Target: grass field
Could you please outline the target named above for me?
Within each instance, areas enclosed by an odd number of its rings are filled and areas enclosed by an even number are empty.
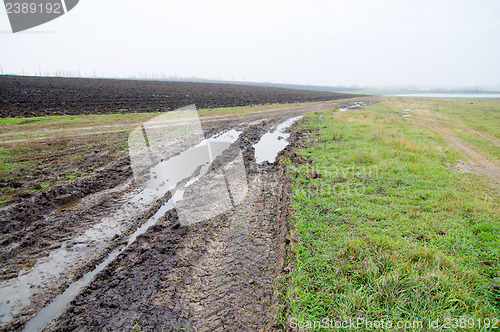
[[[460,138],[464,140],[468,143],[476,147],[484,153],[500,161],[500,99],[486,98],[465,99],[461,98],[405,98],[393,97],[391,98],[384,98],[385,111],[395,113],[419,116],[425,119],[434,121],[439,125],[446,129],[450,130]]]
[[[454,165],[466,159],[438,133],[425,125],[427,120],[450,129],[459,137],[481,151],[488,158],[498,158],[498,146],[491,141],[500,137],[500,100],[493,100],[383,98],[379,104],[343,113],[332,110],[308,115],[300,126],[312,132],[312,140],[296,151],[309,163],[288,162],[293,189],[291,226],[297,239],[290,244],[290,261],[294,267],[285,277],[283,295],[289,311],[279,313],[284,325],[290,324],[290,318],[313,330],[321,329],[306,323],[327,318],[339,322],[351,319],[363,321],[417,322],[407,328],[418,330],[420,321],[424,330],[490,330],[483,324],[500,318],[500,196],[498,187],[481,174],[462,172]],[[440,328],[430,329],[428,324],[437,320]],[[402,117],[402,113],[416,116]],[[447,322],[451,329],[443,328]],[[373,330],[366,326],[360,330]]]

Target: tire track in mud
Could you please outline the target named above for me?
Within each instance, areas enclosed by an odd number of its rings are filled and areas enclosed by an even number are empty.
[[[130,329],[137,320],[145,330],[174,330],[181,327],[211,330],[257,330],[273,324],[272,301],[274,280],[281,272],[284,254],[284,237],[286,233],[282,210],[287,208],[287,202],[284,198],[286,183],[280,159],[274,164],[256,165],[254,156],[253,145],[272,127],[288,118],[307,112],[341,105],[337,102],[282,109],[262,114],[248,114],[202,123],[206,136],[233,128],[239,128],[245,132],[237,142],[243,152],[251,192],[241,205],[211,220],[187,227],[180,227],[173,212],[169,213],[126,249],[109,265],[94,278],[66,308],[61,316],[50,323],[45,329],[51,331],[81,330],[115,330]],[[29,311],[22,312],[8,325],[0,330],[19,330],[30,317],[54,296],[54,292],[41,289],[35,295],[36,300]],[[75,266],[58,280],[59,285],[67,285],[80,275],[89,271],[90,263],[82,257],[79,266]],[[81,226],[75,219],[76,229],[84,229],[98,222],[99,216],[91,218],[85,212],[80,216]],[[64,214],[70,221],[73,211],[92,210],[98,206],[91,204],[82,208],[79,204],[68,209]],[[108,240],[105,246],[112,248],[121,245],[129,232]],[[120,208],[120,197],[108,201],[106,208],[112,212]],[[79,233],[75,233],[73,237],[66,235],[59,243],[71,242]],[[132,216],[131,224],[141,223],[139,219]]]
[[[244,211],[234,211],[193,227],[176,227],[175,216],[169,215],[112,264],[109,269],[100,274],[93,284],[74,300],[58,320],[52,322],[45,330],[54,331],[86,331],[94,329],[110,331],[131,329],[136,320],[144,331],[177,331],[182,328],[194,331],[255,331],[267,326],[272,322],[273,314],[270,310],[275,279],[279,273],[283,259],[284,236],[283,221],[277,220],[272,212],[280,202],[275,196],[280,195],[276,175],[272,181],[246,199]],[[251,186],[256,189],[271,178],[259,179]],[[260,212],[256,214],[254,208],[259,208]]]
[[[284,250],[285,220],[276,220],[283,214],[275,213],[287,205],[282,201],[284,174],[277,171],[281,165],[264,165],[250,179],[250,193],[239,206],[211,220],[182,228],[177,222],[175,212],[168,213],[165,218],[151,229],[97,277],[95,281],[74,300],[62,315],[48,326],[47,330],[54,331],[99,329],[112,331],[131,328],[136,320],[144,330],[154,330],[175,331],[181,328],[203,331],[253,331],[264,327],[272,321],[273,315],[270,311],[275,280],[281,270]],[[260,134],[242,137],[240,143],[247,147],[246,160],[251,163],[254,159],[248,148],[260,138]],[[258,132],[266,131],[259,127]]]
[[[172,299],[179,299],[179,308],[188,319],[192,328],[210,331],[256,331],[269,324],[272,318],[269,311],[272,304],[272,289],[283,259],[281,246],[285,234],[280,227],[284,221],[275,219],[274,212],[281,208],[277,203],[277,199],[283,195],[278,187],[280,179],[275,174],[256,177],[251,187],[251,194],[243,204],[243,208],[232,211],[221,220],[213,220],[214,226],[208,237],[204,233],[204,227],[190,231],[189,238],[206,236],[206,240],[201,243],[194,242],[179,253],[179,258],[190,265],[181,270],[172,270],[151,299],[153,304],[162,306],[171,304]],[[184,280],[181,284],[174,280]]]

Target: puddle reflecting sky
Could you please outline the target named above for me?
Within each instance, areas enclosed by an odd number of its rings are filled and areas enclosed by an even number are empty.
[[[256,162],[260,164],[267,160],[270,163],[274,163],[279,152],[283,150],[289,143],[287,140],[291,134],[283,132],[288,128],[296,121],[303,116],[299,116],[287,120],[276,127],[276,129],[263,135],[259,142],[254,145]]]

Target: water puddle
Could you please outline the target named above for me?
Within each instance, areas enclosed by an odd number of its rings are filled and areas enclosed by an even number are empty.
[[[402,111],[406,113],[404,114],[399,114],[399,113],[397,114],[404,118],[413,117],[413,115],[409,114],[405,114],[412,111],[410,110],[412,109],[403,109]]]
[[[69,203],[62,206],[56,210],[55,209],[54,213],[58,213],[65,210],[77,205],[78,204],[81,202],[81,199],[78,199],[74,201]]]
[[[26,324],[24,331],[36,331],[44,327],[54,318],[61,314],[68,303],[75,298],[82,288],[88,285],[94,277],[140,236],[157,223],[160,218],[169,210],[175,207],[182,212],[176,204],[182,202],[185,192],[189,192],[207,173],[212,162],[237,140],[241,132],[232,130],[205,139],[196,145],[165,160],[161,161],[149,170],[145,177],[147,181],[144,188],[127,195],[123,200],[123,205],[109,217],[102,218],[101,222],[95,225],[73,240],[73,244],[67,244],[60,248],[51,252],[48,257],[40,259],[32,269],[20,271],[18,278],[4,282],[0,288],[0,323],[8,323],[27,306],[31,304],[30,298],[37,289],[43,289],[44,285],[49,285],[58,279],[62,273],[78,263],[83,258],[89,256],[91,249],[88,244],[110,240],[124,230],[124,220],[133,215],[131,211],[145,210],[154,201],[165,196],[170,191],[174,195],[129,237],[126,245],[116,249],[101,263],[93,270],[72,284]],[[239,186],[235,189],[236,178],[243,179],[246,186],[246,175],[244,169],[243,159],[240,152],[222,171],[224,176],[219,182],[225,183],[226,194],[233,205],[240,202],[246,194],[245,186]],[[199,220],[189,213],[185,213],[186,217],[194,222]],[[220,212],[221,209],[208,211],[212,215]],[[69,208],[79,202],[74,202],[60,210]],[[209,188],[214,187],[214,181],[208,181]],[[206,206],[200,204],[197,209],[206,210]],[[211,196],[221,200],[220,196],[216,194]],[[208,212],[204,211],[204,215],[199,218],[205,217]],[[222,173],[212,172],[217,176]],[[212,205],[214,202],[205,202]]]
[[[349,110],[358,108],[361,106],[366,106],[372,104],[372,102],[351,102],[346,105],[338,108],[340,112],[344,112],[349,111]]]
[[[35,289],[45,284],[49,284],[57,279],[67,268],[70,263],[84,254],[87,246],[81,244],[64,248],[60,248],[51,252],[49,256],[41,259],[37,263],[29,272],[25,271],[20,272],[18,278],[7,281],[0,289],[0,323],[6,323],[12,320],[14,315],[19,314],[24,307],[30,305],[30,297],[33,293]]]
[[[259,164],[267,161],[270,163],[274,163],[277,156],[279,152],[283,150],[289,143],[287,140],[291,134],[283,132],[288,128],[296,121],[303,116],[297,116],[289,119],[278,125],[274,131],[266,133],[267,134],[263,135],[259,142],[254,145],[256,162]]]
[[[59,295],[47,306],[38,312],[38,314],[27,323],[22,331],[31,332],[39,331],[44,327],[54,318],[60,315],[68,303],[73,300],[83,287],[89,284],[94,277],[96,275],[104,269],[109,263],[115,259],[122,250],[120,249],[114,251],[101,263],[92,271],[86,274],[80,279],[69,286],[63,293]]]
[[[230,131],[218,134],[204,140],[195,146],[165,161],[162,161],[150,169],[149,180],[144,190],[134,196],[132,200],[136,202],[143,201],[151,202],[160,197],[163,197],[168,191],[172,189],[182,180],[193,175],[198,170],[201,175],[205,174],[213,160],[224,152],[230,145],[236,141],[241,133],[240,131],[230,130]]]

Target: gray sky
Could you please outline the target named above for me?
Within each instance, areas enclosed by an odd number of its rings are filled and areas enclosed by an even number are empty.
[[[4,73],[11,73],[64,70],[80,70],[80,73],[125,77],[145,73],[153,73],[168,76],[324,85],[408,85],[455,86],[500,85],[500,1],[496,0],[398,0],[303,1],[287,0],[186,0],[182,1],[80,0],[79,4],[67,14],[42,26],[12,35],[5,10],[0,9],[0,63]]]

